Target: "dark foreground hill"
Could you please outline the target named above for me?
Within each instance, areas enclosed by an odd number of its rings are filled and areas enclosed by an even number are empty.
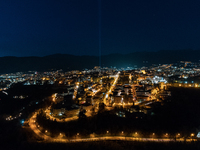
[[[55,54],[53,55],[52,55],[41,57],[0,57],[0,73],[6,73],[22,71],[36,70],[39,71],[47,71],[53,69],[63,69],[64,71],[71,70],[81,70],[86,68],[90,69],[94,67],[99,65],[99,60],[98,56],[78,56],[66,54]],[[178,61],[199,61],[200,51],[196,50],[178,50],[174,51],[170,50],[164,50],[166,51],[150,52],[136,52],[128,54],[115,54],[103,55],[102,58],[102,66],[105,67],[125,67],[129,66],[132,67],[135,65],[140,66],[138,67],[144,66],[148,66],[152,64],[165,63],[174,63]]]

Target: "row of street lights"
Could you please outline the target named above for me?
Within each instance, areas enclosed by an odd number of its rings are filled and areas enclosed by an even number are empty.
[[[192,133],[189,135],[193,138],[195,135],[196,134]],[[170,135],[167,133],[166,132],[164,136],[167,137]],[[176,136],[176,137],[180,137],[181,135],[179,132]],[[139,136],[138,132],[133,133],[136,135],[134,136]],[[106,133],[109,134],[110,133],[107,129]],[[124,135],[124,131],[120,131],[122,132],[120,133]],[[48,133],[48,130],[45,130],[45,133]],[[81,134],[79,133],[75,134],[78,136]],[[151,134],[154,136],[157,134],[153,133]],[[41,125],[36,126],[39,128],[40,126]],[[58,134],[61,136],[62,134],[63,133]],[[35,121],[34,120],[34,122],[35,122]],[[93,132],[93,134],[94,134],[94,133]]]
[[[193,132],[190,136],[193,137],[195,136]],[[78,133],[75,135],[79,136],[81,134]],[[166,133],[165,136],[168,136],[170,134]],[[180,137],[180,133],[178,133],[177,136]],[[135,134],[135,135],[139,135],[136,131]],[[106,131],[107,134],[109,134],[109,131]],[[153,136],[155,136],[155,133],[152,133]],[[124,134],[124,131],[120,132],[123,134]],[[44,131],[47,133],[47,130]],[[61,132],[60,135],[62,135]],[[94,134],[94,133],[93,132],[93,134]]]
[[[174,136],[177,138],[181,138],[181,134],[179,133],[178,133]],[[195,138],[195,134],[193,133],[191,133],[190,136],[192,139]],[[134,134],[135,138],[137,135],[137,137],[141,135],[137,132],[135,132]],[[61,139],[62,138],[65,136],[65,135],[61,133],[59,133]],[[170,134],[166,133],[164,135],[165,138],[169,137],[169,135]],[[155,138],[155,135],[157,134],[153,133],[152,134],[152,138]],[[45,130],[45,133],[49,135],[50,133],[49,134],[48,130]],[[107,135],[111,134],[110,133],[109,130],[106,131]],[[80,133],[77,133],[76,136],[79,137],[80,135]],[[121,134],[124,135],[124,131],[121,131]],[[39,123],[36,127],[40,128],[40,127]],[[198,136],[199,132],[197,135],[197,138],[200,138],[200,136]],[[92,136],[95,137],[95,135],[93,132]],[[37,121],[33,120],[34,123],[37,123],[35,122]]]

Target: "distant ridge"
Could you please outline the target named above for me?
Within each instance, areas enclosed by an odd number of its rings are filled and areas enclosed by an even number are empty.
[[[33,70],[42,71],[49,71],[52,69],[63,69],[64,71],[73,70],[81,70],[86,68],[90,69],[99,64],[98,60],[98,56],[78,56],[67,54],[52,54],[54,55],[49,55],[42,57],[33,56],[27,57],[16,57],[12,56],[0,57],[0,73],[7,73],[25,71]],[[196,62],[200,60],[200,50],[162,50],[155,52],[135,52],[128,54],[116,54],[102,55],[102,67],[124,67],[137,65],[139,67],[144,66],[148,66],[152,64],[171,63],[175,63],[179,61],[192,61]]]

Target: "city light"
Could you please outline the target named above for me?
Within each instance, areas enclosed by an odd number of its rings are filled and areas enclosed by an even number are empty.
[[[25,121],[23,119],[21,122],[22,126],[23,125]]]
[[[200,132],[198,132],[197,137],[198,138],[200,138]]]
[[[57,82],[50,92],[55,91],[59,93],[51,93],[48,97],[31,101],[27,106],[22,106],[16,114],[8,114],[4,119],[8,121],[15,120],[15,119],[20,121],[17,123],[25,124],[21,127],[26,128],[27,124],[38,136],[47,141],[61,141],[61,140],[69,142],[70,140],[76,142],[83,140],[87,137],[88,141],[97,139],[110,140],[130,140],[153,141],[181,141],[185,139],[192,141],[198,140],[194,137],[200,138],[200,131],[198,134],[194,133],[188,134],[191,136],[183,136],[188,132],[180,130],[176,131],[176,127],[168,133],[162,128],[157,128],[153,126],[148,127],[148,122],[144,130],[142,127],[144,126],[139,123],[149,121],[156,113],[156,117],[162,117],[162,112],[154,111],[158,108],[164,108],[168,102],[167,100],[173,100],[173,88],[178,90],[187,89],[191,90],[199,85],[194,79],[191,85],[189,78],[194,76],[192,76],[191,72],[187,74],[182,70],[179,74],[183,74],[188,77],[188,81],[183,80],[182,75],[178,75],[179,71],[173,71],[178,77],[169,82],[167,77],[172,76],[168,70],[163,69],[161,68],[147,69],[144,68],[145,74],[140,73],[140,69],[127,72],[123,70],[121,74],[117,69],[115,71],[109,70],[99,74],[95,75],[93,71],[83,74],[67,73],[67,77],[64,72],[63,75],[49,75],[48,79],[54,78]],[[88,127],[84,128],[85,124],[81,124],[81,128],[77,128],[77,130],[61,130],[57,132],[57,136],[50,136],[51,133],[55,133],[52,126],[47,127],[55,122],[58,124],[64,124],[72,121],[80,123],[82,118],[92,121],[102,115],[98,114],[106,114],[102,117],[114,117],[108,121],[113,121],[112,123],[116,123],[116,127],[111,128],[108,123],[106,127],[99,128],[99,125],[96,132],[98,134],[94,136],[90,133],[89,135],[85,135],[89,131],[83,131],[84,134],[77,133],[82,129],[86,130]],[[26,111],[29,106],[34,108],[36,111],[26,120],[21,120],[20,117],[26,116]],[[129,129],[126,128],[126,122],[130,122],[130,127],[135,130],[128,133]],[[124,124],[117,126],[118,121],[124,121]],[[105,83],[100,84],[100,78],[104,80],[105,78]],[[180,98],[184,96],[185,92],[181,92]],[[17,94],[15,99],[16,101],[21,94]],[[84,116],[82,117],[80,112],[85,112]],[[59,85],[57,84],[62,81],[64,85]],[[95,123],[91,123],[92,129],[97,128],[92,126]],[[70,86],[64,84],[70,82]],[[101,104],[106,103],[101,108]],[[44,118],[44,123],[40,120]],[[31,80],[27,79],[32,85]],[[151,128],[153,129],[146,130],[146,128]],[[44,103],[45,107],[43,109],[42,107]],[[128,119],[133,119],[133,121],[129,121]],[[45,120],[49,120],[47,122],[45,125]],[[40,80],[44,76],[40,76]],[[73,138],[69,137],[73,134]],[[37,105],[34,104],[41,104],[41,106]],[[39,118],[40,115],[44,117]],[[67,137],[67,132],[69,133]]]

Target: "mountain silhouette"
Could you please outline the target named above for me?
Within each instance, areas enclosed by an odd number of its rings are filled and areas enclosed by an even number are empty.
[[[14,57],[12,56],[0,57],[0,73],[22,72],[29,71],[49,71],[53,69],[63,69],[64,71],[75,70],[81,70],[86,68],[89,69],[94,68],[94,66],[98,66],[99,60],[99,56],[78,56],[66,54],[53,54],[55,55],[50,55],[42,57],[30,56],[32,57]],[[199,55],[200,57],[200,50],[193,50],[187,49],[189,50],[163,50],[155,52],[136,52],[128,54],[116,54],[102,55],[102,67],[132,67],[136,65],[139,67],[144,66],[149,66],[153,64],[174,63],[181,61],[191,61],[196,62],[200,60]]]

